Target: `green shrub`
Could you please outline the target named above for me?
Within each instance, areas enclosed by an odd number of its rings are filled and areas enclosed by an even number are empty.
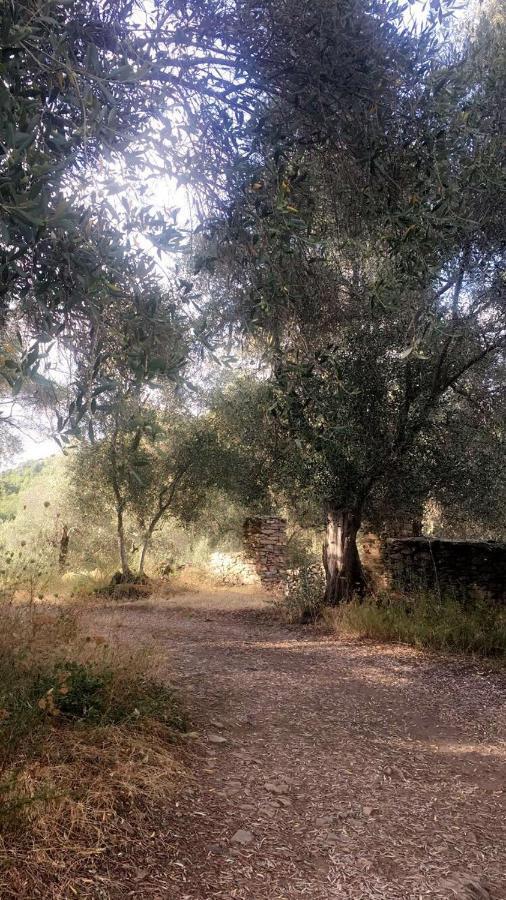
[[[338,632],[347,632],[366,638],[383,641],[394,641],[411,644],[415,646],[501,657],[506,656],[506,609],[482,599],[470,600],[464,603],[448,597],[440,598],[426,592],[415,592],[407,596],[389,595],[368,598],[363,602],[353,601],[328,612],[328,616]]]
[[[95,725],[120,724],[145,718],[153,718],[178,729],[184,727],[184,720],[170,688],[151,679],[123,671],[91,664],[84,664],[70,660],[62,660],[47,668],[11,670],[7,687],[0,692],[0,748],[10,754],[22,743],[26,744],[27,737],[31,734],[32,744],[48,725],[64,727],[68,723],[79,723]]]
[[[308,623],[314,622],[321,617],[323,609],[323,601],[325,590],[324,572],[319,564],[305,564],[289,573],[286,594],[281,604],[282,609],[290,622]]]

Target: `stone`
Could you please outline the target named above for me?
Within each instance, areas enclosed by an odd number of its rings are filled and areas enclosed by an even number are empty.
[[[271,782],[265,784],[265,788],[272,793],[279,794],[283,794],[288,792],[288,788],[286,784]]]
[[[209,734],[207,739],[210,743],[217,744],[223,744],[227,743],[227,739],[221,735],[211,734]]]
[[[333,823],[333,816],[327,815],[329,816],[323,816],[319,817],[315,820],[315,824],[318,828],[327,826]]]
[[[231,838],[232,842],[241,844],[242,845],[247,845],[253,841],[253,835],[251,831],[243,829],[238,829],[235,833]]]

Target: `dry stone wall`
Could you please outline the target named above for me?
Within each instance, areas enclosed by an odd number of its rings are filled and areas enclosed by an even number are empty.
[[[478,591],[497,601],[506,602],[506,544],[492,541],[467,541],[420,538],[386,539],[383,550],[383,558],[393,586],[404,588],[423,587],[464,598]]]
[[[264,588],[271,591],[283,590],[286,581],[287,557],[286,521],[280,517],[270,516],[249,517],[244,524],[244,541],[245,555],[254,567]]]

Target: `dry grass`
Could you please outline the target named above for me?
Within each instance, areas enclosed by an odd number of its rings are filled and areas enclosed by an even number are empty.
[[[502,659],[506,656],[506,608],[481,599],[463,602],[450,598],[440,598],[426,592],[420,591],[405,595],[391,593],[369,598],[362,602],[354,601],[324,612],[325,620],[338,635],[347,635],[375,640],[409,644],[416,647],[471,654]]]
[[[0,642],[2,669],[0,740],[0,896],[7,898],[55,898],[115,896],[113,886],[129,881],[128,867],[136,871],[162,815],[166,816],[178,783],[186,778],[182,765],[175,760],[174,731],[185,724],[170,690],[152,680],[149,672],[155,661],[106,642],[100,635],[80,633],[74,613],[67,609],[25,608],[4,610],[4,629]]]
[[[166,816],[169,802],[173,800],[177,782],[185,776],[182,768],[174,759],[174,749],[163,730],[144,728],[137,733],[118,726],[63,732],[53,731],[46,740],[39,758],[26,767],[18,780],[18,789],[28,796],[45,798],[27,806],[24,821],[4,831],[0,843],[0,896],[15,898],[66,898],[74,896],[109,896],[112,889],[136,876],[145,855],[149,855],[152,831],[160,826],[160,816]],[[97,893],[100,885],[104,894]]]

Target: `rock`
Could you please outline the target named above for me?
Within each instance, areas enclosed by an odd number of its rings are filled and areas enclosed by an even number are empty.
[[[242,783],[238,781],[229,781],[225,786],[225,790],[229,792],[235,792],[240,791],[242,787]]]
[[[209,845],[208,850],[209,853],[215,855],[219,855],[223,854],[223,847],[217,843]]]
[[[211,734],[208,735],[208,740],[210,743],[217,744],[222,744],[227,743],[227,739],[221,735]]]
[[[320,816],[322,817],[318,817],[315,821],[315,824],[318,828],[327,826],[333,823],[333,816]]]
[[[348,810],[342,809],[338,809],[334,814],[334,819],[343,820],[347,819],[350,815],[350,811]]]
[[[218,729],[222,729],[225,727],[223,723],[221,721],[215,720],[214,719],[210,721],[210,724],[214,727]]]
[[[235,833],[232,837],[232,842],[241,844],[242,845],[246,845],[252,842],[253,838],[253,834],[249,830],[239,829]]]
[[[279,794],[283,794],[288,792],[288,789],[287,785],[279,783],[270,782],[265,784],[265,788],[272,793]]]
[[[339,836],[332,832],[328,832],[324,837],[321,842],[321,846],[325,848],[329,848],[333,846],[339,842]]]
[[[376,811],[374,807],[368,806],[364,806],[362,809],[363,815],[367,817],[371,817]]]
[[[264,805],[260,807],[260,812],[266,815],[271,818],[275,815],[279,808],[277,805]]]

